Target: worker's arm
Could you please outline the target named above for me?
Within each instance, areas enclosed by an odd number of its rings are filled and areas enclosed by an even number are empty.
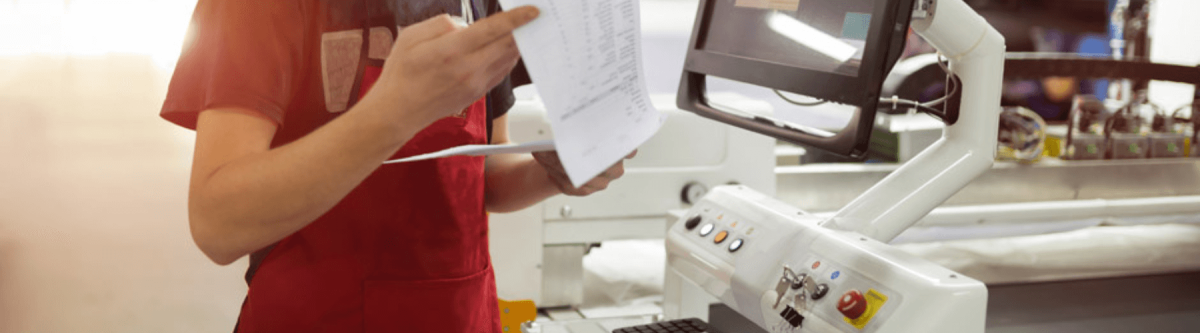
[[[624,173],[623,161],[617,163],[590,181],[577,188],[571,184],[555,152],[551,151],[534,153],[530,155],[505,154],[488,156],[486,161],[485,200],[486,209],[491,212],[509,212],[519,210],[537,203],[553,195],[562,194],[577,196],[585,196],[605,189],[612,181],[621,177]],[[509,144],[507,115],[493,119],[492,144]],[[625,158],[632,158],[636,151]]]
[[[456,27],[445,15],[403,29],[384,67],[380,79],[361,101],[343,115],[298,140],[274,149],[269,148],[277,126],[254,111],[235,108],[219,108],[201,112],[197,124],[197,139],[189,193],[189,219],[193,238],[201,250],[216,263],[224,265],[292,234],[328,211],[415,134],[432,122],[461,110],[502,80],[515,64],[519,56],[510,32],[537,15],[536,9],[526,7],[495,15],[464,29]]]

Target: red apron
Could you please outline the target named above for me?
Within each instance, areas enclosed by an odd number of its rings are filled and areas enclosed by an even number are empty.
[[[484,205],[484,158],[462,156],[382,166],[333,209],[308,226],[281,241],[264,259],[252,279],[240,319],[239,332],[500,332],[495,283],[488,250],[487,221]],[[459,115],[441,119],[415,136],[394,156],[399,157],[428,153],[459,145],[486,143],[486,101],[482,98]]]

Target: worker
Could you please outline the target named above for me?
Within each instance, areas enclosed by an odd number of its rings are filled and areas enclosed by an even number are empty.
[[[487,212],[516,211],[556,194],[585,195],[601,190],[624,172],[620,162],[581,187],[572,187],[554,153],[476,157],[462,156],[383,166],[386,159],[427,153],[461,145],[509,142],[504,112],[513,104],[511,88],[519,75],[510,75],[520,56],[511,32],[539,15],[537,8],[525,7],[502,11],[494,1],[422,0],[199,0],[192,18],[192,31],[176,66],[160,116],[197,132],[189,192],[189,226],[195,243],[212,261],[225,266],[249,254],[248,289],[235,332],[393,332],[500,332],[495,282],[489,256]],[[446,15],[465,7],[478,21],[466,28]]]

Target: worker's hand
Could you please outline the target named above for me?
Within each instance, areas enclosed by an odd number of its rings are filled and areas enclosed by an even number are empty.
[[[380,78],[365,98],[382,99],[386,108],[396,110],[397,122],[421,124],[421,128],[441,118],[455,114],[483,96],[506,77],[520,57],[511,31],[535,19],[539,13],[535,7],[525,6],[490,16],[466,28],[456,25],[448,15],[441,15],[407,27],[400,32],[384,66]]]
[[[582,186],[577,188],[573,186],[562,165],[556,151],[547,151],[545,152],[536,152],[532,154],[536,161],[546,170],[549,180],[564,194],[572,196],[586,196],[599,191],[606,189],[611,182],[621,177],[624,173],[623,161],[618,162]],[[635,150],[624,158],[630,159],[636,156],[637,151]]]

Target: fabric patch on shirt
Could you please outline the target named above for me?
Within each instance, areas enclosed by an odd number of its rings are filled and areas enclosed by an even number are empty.
[[[368,47],[368,57],[371,59],[382,60],[386,60],[392,48],[394,41],[391,30],[386,27],[372,27],[370,30],[370,43]]]
[[[321,42],[321,63],[325,102],[327,111],[333,113],[342,112],[348,109],[362,50],[362,29],[324,33]]]

